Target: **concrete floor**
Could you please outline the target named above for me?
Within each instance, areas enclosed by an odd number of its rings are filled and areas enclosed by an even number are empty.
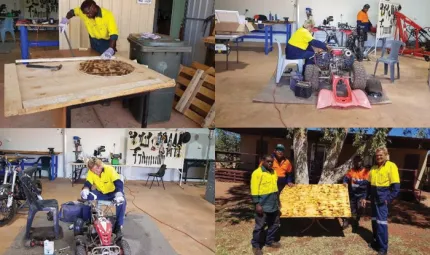
[[[109,107],[99,105],[84,107],[72,110],[72,128],[124,128],[141,127],[140,123],[136,121],[128,109],[123,109],[120,101],[113,101]],[[0,128],[50,128],[56,126],[50,111],[27,115],[4,118],[4,103],[0,103]],[[173,108],[171,118],[168,122],[150,124],[147,128],[199,128],[200,126],[180,113]],[[19,33],[16,33],[17,41],[15,49],[10,54],[0,54],[0,98],[4,99],[4,64],[14,63],[15,59],[21,59],[21,53],[19,43]],[[29,32],[29,40],[32,40],[48,40],[54,40],[58,39],[58,33],[46,32],[40,32],[38,36],[36,33]],[[29,54],[36,54],[43,58],[44,51],[56,49],[54,48],[32,48]],[[119,52],[118,54],[128,57],[127,53],[123,53]],[[9,41],[12,39],[8,37]]]
[[[377,78],[381,79],[383,86],[393,104],[373,106],[371,110],[359,109],[350,109],[346,110],[332,109],[317,110],[315,106],[309,105],[294,105],[278,104],[279,114],[273,103],[253,103],[253,99],[268,83],[273,74],[276,67],[278,54],[277,48],[267,56],[263,53],[263,45],[258,43],[242,43],[240,46],[239,63],[236,63],[236,54],[234,50],[230,56],[229,70],[226,70],[225,55],[216,54],[217,94],[216,127],[284,127],[280,117],[288,127],[330,127],[334,126],[353,127],[421,127],[430,126],[430,118],[426,117],[430,108],[430,95],[427,81],[429,64],[422,59],[415,59],[408,57],[400,57],[401,79],[392,84],[387,76],[383,77],[383,65],[380,64],[377,73]],[[364,62],[368,74],[372,74],[376,61]]]
[[[190,235],[202,243],[214,250],[215,248],[215,228],[214,224],[215,220],[215,206],[204,200],[205,188],[186,185],[184,191],[176,183],[166,183],[166,191],[161,187],[156,186],[151,189],[143,186],[144,182],[140,181],[126,181],[125,186],[125,190],[127,201],[127,212],[134,214],[141,214],[143,213],[134,204],[160,220]],[[171,228],[153,219],[163,235],[178,254],[214,254],[212,252],[186,235]],[[51,182],[45,179],[43,179],[43,197],[46,199],[57,199],[60,204],[70,201],[75,201],[79,196],[82,185],[78,184],[72,187],[69,180],[63,179],[58,179]],[[26,214],[21,212],[10,225],[0,228],[0,254],[3,254],[11,245],[26,223]],[[134,203],[132,203],[134,194]],[[70,231],[65,228],[64,231]]]

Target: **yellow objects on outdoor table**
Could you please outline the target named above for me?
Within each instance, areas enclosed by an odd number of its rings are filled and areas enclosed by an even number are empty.
[[[312,185],[298,184],[292,187],[285,186],[280,196],[281,206],[281,218],[306,218],[325,217],[329,218],[334,217],[351,217],[350,203],[349,200],[348,188],[340,184],[326,184]]]

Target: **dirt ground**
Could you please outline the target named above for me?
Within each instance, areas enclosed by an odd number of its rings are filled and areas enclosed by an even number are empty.
[[[214,220],[214,205],[204,200],[205,189],[203,185],[199,187],[188,185],[184,185],[182,190],[176,183],[166,182],[166,191],[162,187],[155,186],[150,189],[144,186],[144,181],[125,181],[125,190],[127,201],[127,213],[136,214],[144,214],[141,209],[158,219],[150,218],[155,222],[162,234],[176,252],[183,255],[190,254],[214,254],[211,250],[198,243],[199,242],[207,246],[213,250],[215,249],[215,242],[214,235],[215,231]],[[49,181],[43,178],[43,191],[42,196],[46,199],[57,199],[59,204],[71,201],[75,201],[79,195],[83,184],[76,184],[73,188],[68,179],[57,179],[54,181]],[[0,254],[2,254],[11,246],[18,235],[25,226],[27,217],[26,211],[21,211],[11,224],[0,228]],[[164,224],[171,226],[181,231],[176,230]],[[188,236],[187,234],[197,240],[197,242]],[[70,231],[66,229],[63,231]]]
[[[370,217],[371,209],[366,207],[365,215],[360,222],[360,228],[357,234],[352,233],[350,228],[342,231],[340,219],[324,219],[319,222],[331,232],[327,232],[315,224],[307,232],[299,233],[311,224],[309,219],[281,219],[280,243],[282,247],[278,249],[263,248],[263,253],[272,255],[289,254],[305,255],[322,254],[334,254],[338,255],[349,254],[355,255],[364,254],[377,254],[366,245],[372,240],[372,234]],[[252,235],[254,215],[249,193],[249,186],[242,184],[216,182],[216,233],[217,255],[227,255],[252,254],[252,248],[250,243]],[[398,199],[389,207],[389,254],[404,254],[419,255],[430,254],[430,202],[430,193],[423,192],[424,201],[420,203],[409,202]]]

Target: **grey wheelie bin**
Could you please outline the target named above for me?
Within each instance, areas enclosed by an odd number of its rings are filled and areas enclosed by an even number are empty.
[[[188,53],[192,51],[191,47],[186,45],[183,41],[176,40],[168,36],[162,35],[160,39],[149,39],[141,38],[140,34],[130,34],[128,40],[130,43],[130,53],[129,58],[132,60],[136,60],[140,64],[146,65],[150,68],[172,79],[176,79],[179,71],[183,53]],[[167,88],[155,91],[149,93],[147,105],[149,109],[148,110],[148,115],[147,124],[169,121],[170,119],[175,93],[175,88]],[[145,101],[143,97],[137,97],[129,100],[128,102],[128,106],[135,119],[140,122],[142,121],[142,114],[145,107],[144,105]]]

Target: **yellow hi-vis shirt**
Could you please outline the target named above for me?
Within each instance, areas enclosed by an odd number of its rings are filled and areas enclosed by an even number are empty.
[[[104,165],[103,170],[99,176],[92,172],[93,171],[88,171],[86,181],[88,181],[91,185],[95,186],[97,190],[104,194],[107,194],[112,192],[116,190],[115,189],[114,181],[119,180],[120,178],[119,174],[118,174],[113,166],[108,165]]]
[[[74,9],[73,10],[75,15],[82,19],[85,25],[90,36],[95,39],[100,39],[109,40],[112,35],[118,36],[118,30],[114,16],[109,10],[100,7],[100,11],[99,12],[94,19],[91,19],[86,16],[79,7]]]
[[[396,183],[400,183],[398,168],[395,163],[394,163],[390,161],[386,161],[385,164],[380,167],[376,165],[372,167],[369,173],[369,178],[371,185],[371,186],[380,187],[390,187],[390,185]]]
[[[279,210],[277,181],[278,179],[276,172],[274,171],[271,172],[265,169],[264,166],[261,166],[255,170],[252,174],[251,179],[251,191],[252,199],[255,204],[259,203],[262,207],[264,212],[270,212],[268,213],[274,212]]]
[[[305,50],[308,48],[309,44],[313,39],[313,37],[311,33],[306,29],[302,27],[301,27],[294,33],[288,42],[290,45],[294,46],[303,50]]]

